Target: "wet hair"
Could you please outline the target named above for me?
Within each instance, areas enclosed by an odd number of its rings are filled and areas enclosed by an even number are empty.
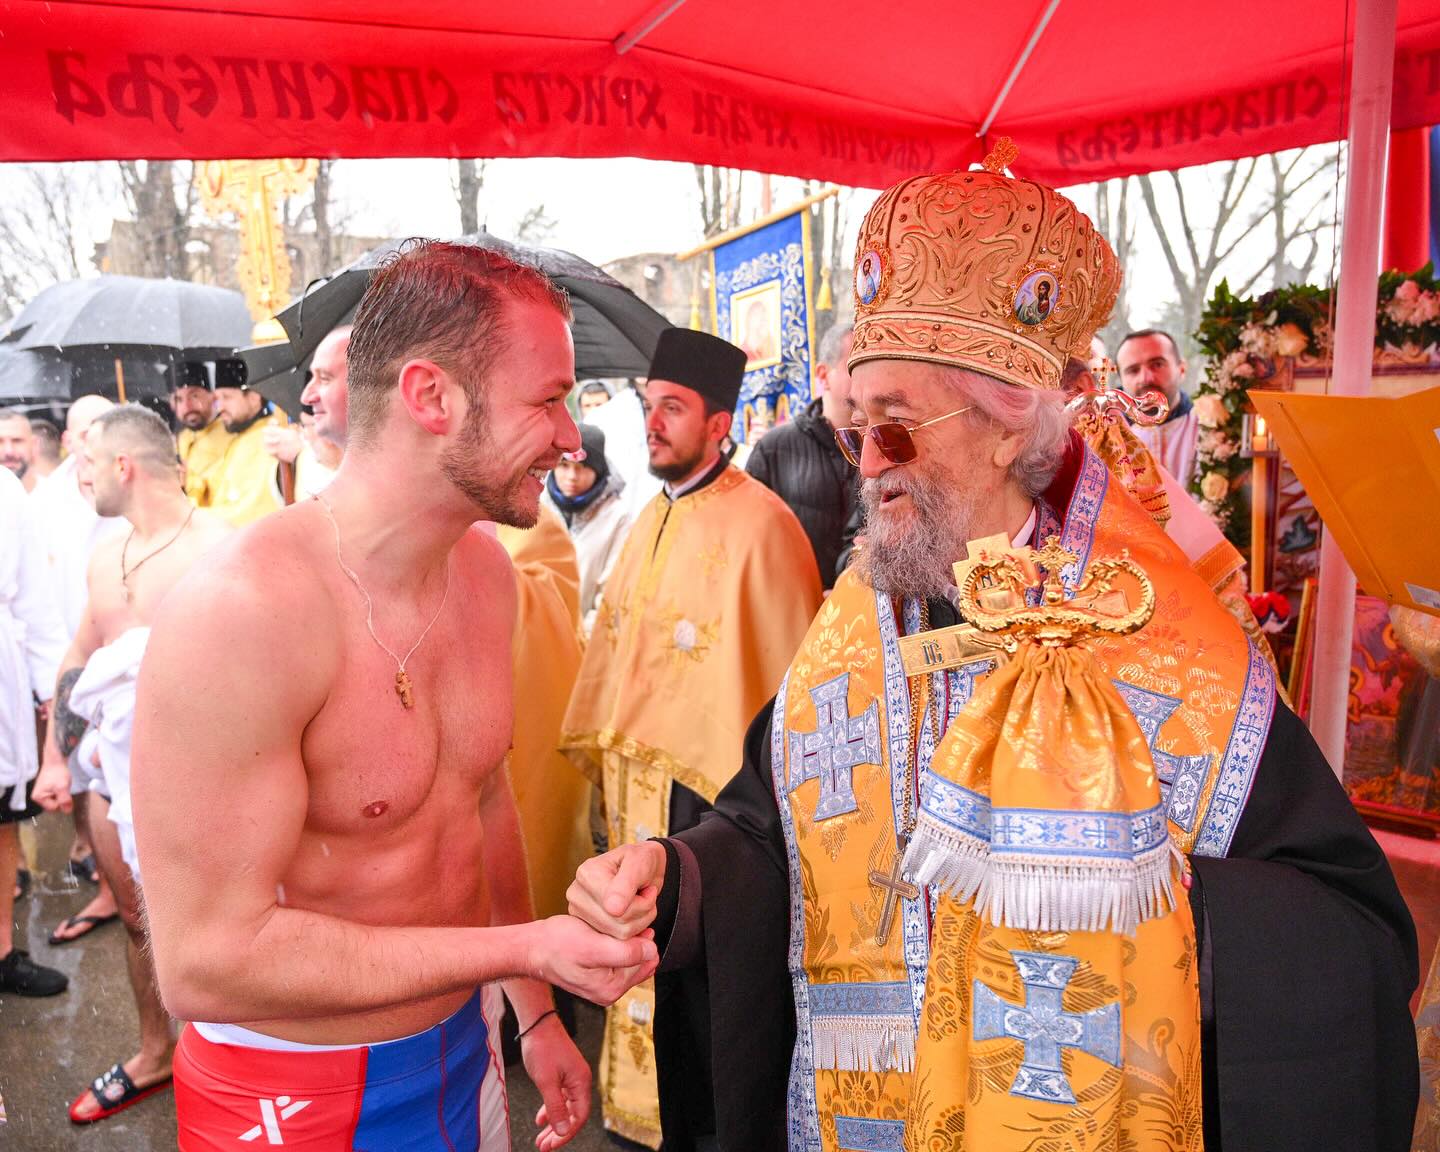
[[[841,363],[844,340],[853,333],[854,323],[841,323],[831,327],[822,339],[818,351],[818,363],[835,366]]]
[[[1031,497],[1038,497],[1048,489],[1063,462],[1071,420],[1065,409],[1065,397],[1062,391],[1019,386],[969,369],[951,368],[947,370],[952,387],[959,393],[961,404],[972,404],[975,410],[963,418],[974,420],[987,420],[1007,432],[1023,435],[1022,448],[1008,468],[1011,476]]]
[[[175,440],[165,421],[154,412],[138,403],[128,403],[111,408],[97,417],[91,425],[107,451],[126,454],[145,470],[155,475],[167,475],[178,466]]]
[[[1183,358],[1174,337],[1167,331],[1156,328],[1145,328],[1127,333],[1118,344],[1116,356],[1118,361],[1119,350],[1126,343],[1132,340],[1145,338],[1158,337],[1165,339],[1170,345],[1173,357],[1178,364]]]
[[[430,359],[457,378],[473,406],[484,409],[488,370],[505,336],[502,314],[506,299],[519,298],[549,304],[568,320],[572,317],[567,294],[538,269],[479,246],[414,240],[406,242],[374,273],[354,317],[348,353],[349,441],[352,447],[366,445],[380,430],[403,363],[416,357]]]

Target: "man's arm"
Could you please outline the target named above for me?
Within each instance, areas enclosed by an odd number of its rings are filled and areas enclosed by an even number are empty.
[[[547,1150],[560,1147],[582,1128],[590,1112],[591,1070],[555,1013],[551,986],[536,978],[512,977],[501,984],[515,1012],[525,1068],[543,1099],[537,1146]],[[507,770],[492,773],[481,796],[481,814],[484,831],[484,868],[490,891],[492,925],[516,925],[534,919],[524,841]]]
[[[560,983],[587,998],[610,1002],[656,958],[650,941],[610,942],[569,917],[506,927],[390,927],[366,925],[284,905],[281,884],[302,835],[309,796],[300,740],[338,670],[335,652],[290,640],[311,634],[327,607],[297,595],[259,595],[274,583],[257,567],[215,571],[182,582],[167,598],[140,668],[131,777],[138,847],[145,869],[146,900],[159,984],[168,1008],[179,1018],[225,1022],[352,1014],[523,975]],[[192,707],[193,685],[205,682],[207,708]]]
[[[481,795],[481,814],[484,833],[483,866],[490,893],[492,925],[498,927],[525,923],[534,919],[524,841],[507,769],[492,772]],[[517,977],[505,981],[502,988],[515,1010],[519,1027],[522,1031],[555,1005],[549,984],[525,977]]]
[[[59,665],[52,709],[47,719],[46,735],[41,752],[41,767],[32,792],[34,801],[49,811],[68,811],[72,806],[68,757],[85,732],[86,721],[69,710],[69,700],[72,691],[90,657],[101,645],[101,636],[92,612],[92,598],[88,597],[77,632]],[[92,556],[87,577],[87,587],[93,589],[96,558]],[[103,554],[104,549],[98,549],[95,556]]]

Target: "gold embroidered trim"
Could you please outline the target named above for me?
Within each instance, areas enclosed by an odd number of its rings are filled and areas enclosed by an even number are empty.
[[[559,745],[581,767],[582,761],[574,754],[582,750],[611,751],[638,761],[665,774],[678,783],[696,793],[709,804],[713,804],[721,787],[694,769],[680,762],[662,750],[644,744],[613,729],[607,728],[590,732],[562,732]],[[593,780],[593,771],[587,766],[582,766],[582,771]]]

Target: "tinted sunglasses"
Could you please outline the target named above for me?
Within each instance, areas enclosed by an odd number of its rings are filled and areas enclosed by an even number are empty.
[[[873,440],[881,456],[892,464],[904,464],[913,461],[919,453],[911,437],[915,432],[971,410],[971,405],[934,418],[911,427],[898,422],[887,422],[861,427],[836,428],[835,436],[842,453],[850,464],[859,468],[865,439],[867,435]]]

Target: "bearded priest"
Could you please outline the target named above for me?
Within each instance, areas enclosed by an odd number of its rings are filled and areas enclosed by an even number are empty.
[[[1014,150],[977,170],[913,178],[885,192],[867,215],[859,235],[851,370],[859,423],[838,436],[862,476],[869,540],[819,612],[778,693],[750,726],[741,767],[698,828],[616,850],[583,865],[570,892],[571,912],[618,937],[652,929],[663,953],[655,1028],[667,1152],[715,1148],[730,1152],[1035,1152],[1077,1149],[1392,1150],[1407,1148],[1418,1086],[1407,1000],[1418,979],[1414,928],[1385,859],[1305,729],[1277,697],[1273,670],[1171,540],[1068,424],[1058,386],[1067,357],[1082,354],[1115,302],[1120,273],[1107,242],[1067,198],[1005,173]],[[713,1092],[691,1075],[701,1063],[713,1071]]]
[[[748,721],[776,688],[821,599],[821,585],[813,552],[798,519],[776,494],[727,461],[721,450],[739,395],[747,356],[738,347],[704,332],[671,327],[660,336],[643,392],[650,470],[666,483],[633,525],[601,599],[559,745],[603,790],[608,842],[614,848],[694,826],[736,769]],[[652,1031],[657,996],[649,982],[631,990],[609,1009],[599,1066],[604,1125],[613,1135],[658,1149],[661,1137]],[[680,1038],[697,1083],[708,1102],[707,1049],[698,1039]],[[688,1014],[673,1015],[680,1031]]]

